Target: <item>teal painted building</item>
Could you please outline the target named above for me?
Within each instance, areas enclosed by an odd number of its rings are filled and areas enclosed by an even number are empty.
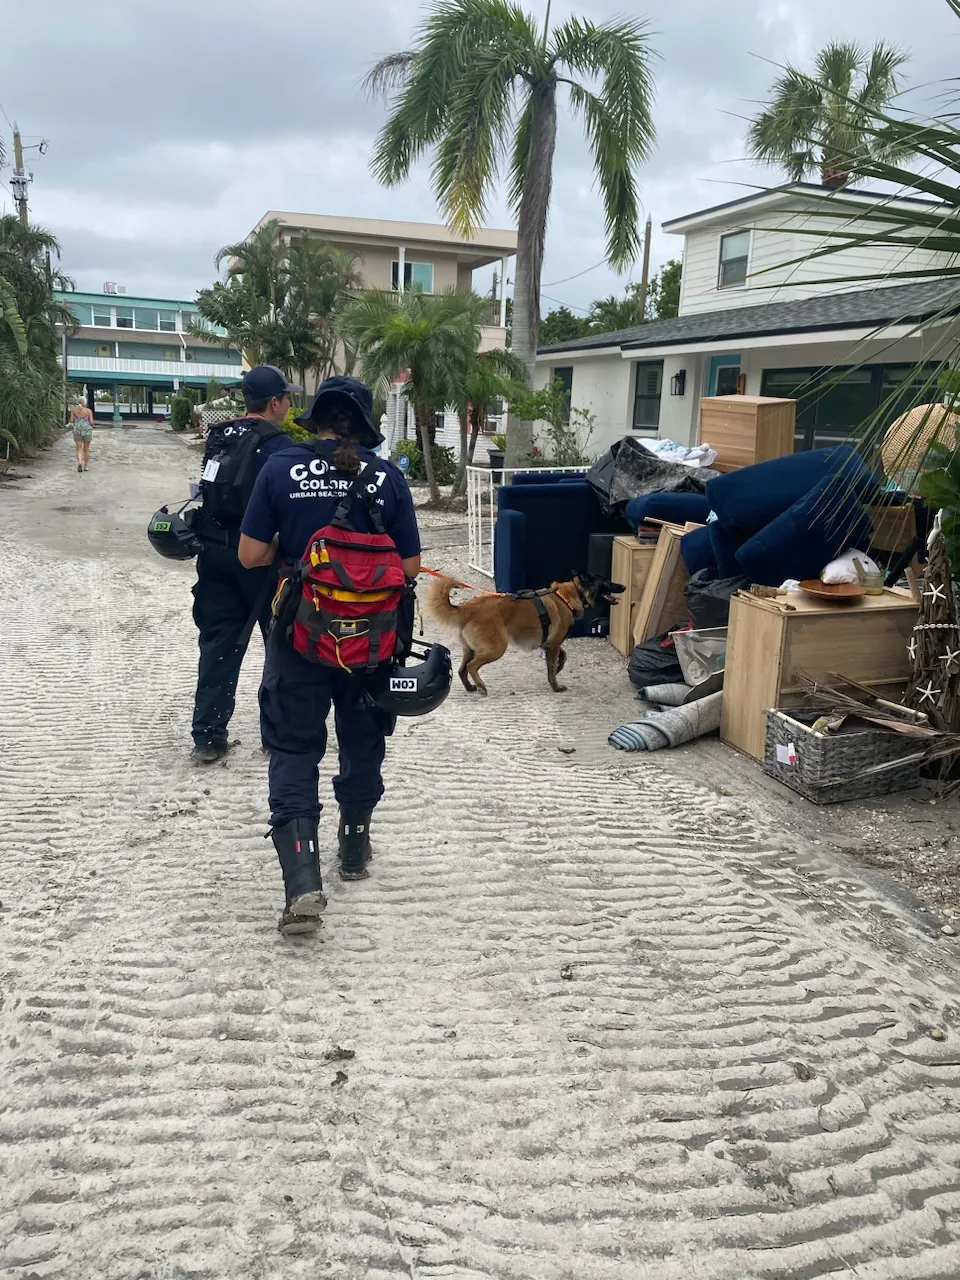
[[[169,395],[189,386],[204,389],[212,377],[225,387],[237,384],[243,373],[242,354],[223,342],[223,332],[209,325],[210,339],[200,340],[186,332],[190,323],[206,324],[197,312],[195,301],[132,297],[118,293],[88,293],[63,290],[55,296],[71,310],[79,327],[75,334],[64,337],[67,380],[85,387],[87,402],[98,416],[117,418],[165,413]]]

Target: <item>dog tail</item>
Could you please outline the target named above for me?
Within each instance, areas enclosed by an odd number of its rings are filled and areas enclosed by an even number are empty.
[[[459,608],[450,602],[450,594],[455,584],[454,580],[449,577],[432,578],[427,591],[427,603],[428,609],[432,615],[438,622],[459,629],[461,622]]]

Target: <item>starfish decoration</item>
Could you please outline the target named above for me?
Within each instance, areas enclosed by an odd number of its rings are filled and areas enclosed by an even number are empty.
[[[951,650],[948,643],[945,654],[939,655],[939,660],[945,664],[949,673],[955,672],[960,666],[960,647],[956,650]]]
[[[915,661],[917,654],[917,641],[915,637],[912,637],[907,647],[908,656],[911,662]]]
[[[946,602],[945,586],[931,583],[928,589],[923,591],[924,598],[930,598],[935,602],[940,599]]]
[[[932,679],[928,681],[926,688],[918,686],[916,691],[920,698],[921,702],[929,700],[931,704],[934,704],[941,691],[933,688]]]

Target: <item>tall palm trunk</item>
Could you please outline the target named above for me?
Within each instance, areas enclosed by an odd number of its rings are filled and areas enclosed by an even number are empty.
[[[422,397],[415,393],[414,398],[414,409],[422,452],[425,477],[428,485],[431,501],[435,502],[439,501],[440,493],[435,476],[432,453],[432,444],[430,436],[429,425],[432,415]]]
[[[513,308],[512,349],[525,366],[531,387],[533,387],[540,322],[540,282],[546,229],[552,182],[552,172],[557,129],[556,82],[551,79],[537,84],[533,91],[529,157],[518,217],[518,231]],[[517,467],[533,450],[534,424],[511,418],[507,432],[506,467]]]

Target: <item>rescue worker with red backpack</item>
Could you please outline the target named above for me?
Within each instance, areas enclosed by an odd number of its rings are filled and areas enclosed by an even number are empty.
[[[259,474],[242,523],[238,559],[247,568],[269,565],[278,549],[283,563],[260,695],[262,741],[268,753],[271,832],[283,876],[286,900],[278,928],[285,934],[315,931],[325,904],[320,873],[318,765],[327,747],[326,717],[333,705],[339,749],[339,772],[332,782],[340,810],[339,871],[344,880],[365,878],[370,857],[369,819],[383,792],[381,768],[394,718],[368,696],[371,683],[397,654],[398,632],[412,634],[412,584],[420,569],[420,540],[411,493],[400,469],[372,452],[383,439],[372,418],[373,398],[369,388],[354,378],[335,376],[321,383],[310,411],[296,420],[316,437],[272,455]],[[449,688],[449,669],[443,692],[413,715],[433,708]]]

